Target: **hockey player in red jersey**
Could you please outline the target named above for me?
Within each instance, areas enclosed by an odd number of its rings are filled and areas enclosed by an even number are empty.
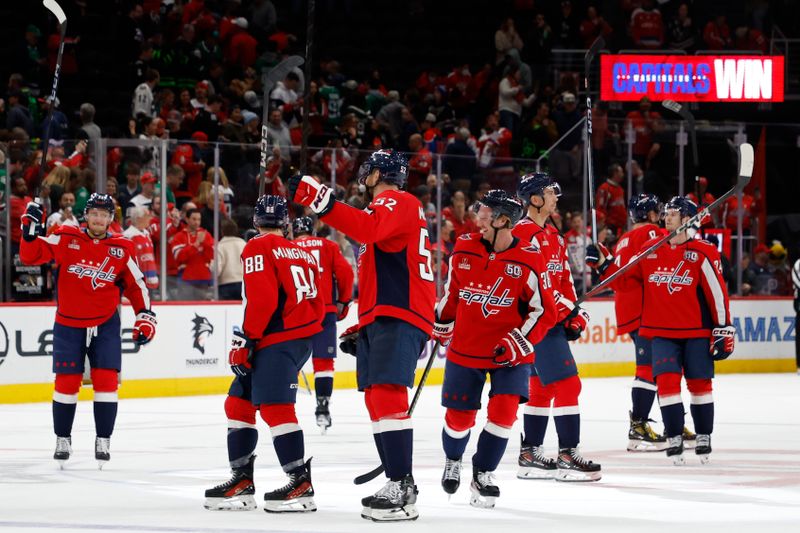
[[[257,439],[256,420],[257,411],[270,428],[274,448],[282,468],[289,478],[288,485],[264,494],[264,507],[266,512],[307,512],[316,510],[309,461],[304,461],[304,437],[295,412],[298,373],[311,354],[311,337],[322,329],[323,300],[318,294],[319,272],[314,257],[285,238],[289,228],[288,205],[282,196],[264,195],[257,201],[252,222],[259,233],[248,242],[241,254],[243,269],[243,326],[234,330],[228,362],[236,376],[230,387],[225,403],[228,426],[227,448],[233,476],[229,481],[206,491],[205,507],[210,510],[251,510],[256,508],[253,472]]]
[[[555,323],[557,311],[552,294],[548,289],[549,277],[541,253],[529,243],[513,236],[511,230],[525,210],[521,201],[501,190],[491,190],[475,204],[479,233],[465,234],[458,239],[449,261],[449,277],[437,309],[434,337],[448,347],[441,404],[447,409],[442,437],[446,460],[441,486],[450,495],[459,488],[463,455],[481,403],[482,392],[487,376],[491,379],[487,422],[479,437],[476,452],[472,459],[471,506],[493,508],[500,491],[495,481],[494,472],[503,456],[519,405],[528,400],[530,367],[534,357],[533,347]]]
[[[578,450],[580,435],[580,417],[578,403],[581,386],[575,361],[568,342],[580,338],[589,321],[588,313],[575,304],[576,296],[566,251],[566,243],[555,227],[546,222],[556,210],[560,187],[551,176],[543,173],[534,173],[523,176],[516,192],[528,207],[527,216],[514,227],[513,234],[539,248],[545,260],[558,310],[557,323],[535,347],[536,356],[530,381],[530,390],[524,416],[524,435],[519,460],[518,478],[527,479],[556,479],[562,481],[595,481],[601,478],[601,465],[583,459]],[[551,404],[559,442],[558,460],[550,459],[543,454],[542,446],[550,413]]]
[[[56,375],[52,409],[57,442],[54,457],[62,465],[71,457],[71,434],[85,362],[88,355],[94,396],[95,440],[95,457],[101,469],[110,458],[110,441],[116,418],[118,377],[121,367],[121,325],[117,309],[122,295],[128,298],[136,314],[133,335],[134,341],[140,345],[149,342],[155,335],[156,320],[141,271],[137,266],[132,241],[108,231],[115,208],[112,196],[94,193],[87,199],[84,214],[87,224],[85,230],[63,224],[45,238],[43,207],[30,201],[22,218],[22,241],[20,249],[22,263],[38,265],[54,261],[59,273],[56,316],[53,331],[53,371]]]
[[[651,428],[648,419],[655,398],[656,388],[652,373],[652,362],[651,341],[638,333],[642,311],[642,286],[634,284],[611,283],[614,291],[617,334],[629,333],[634,343],[635,350],[636,372],[632,387],[632,408],[629,414],[630,421],[628,451],[654,451],[663,450],[666,446],[666,439]],[[601,281],[606,278],[628,263],[641,248],[643,243],[664,234],[664,230],[657,225],[660,215],[660,201],[655,195],[643,193],[631,197],[628,208],[629,217],[633,225],[632,229],[621,236],[614,250],[613,257],[601,243],[587,246],[585,259],[587,264],[599,273]]]
[[[385,486],[375,494],[362,499],[362,517],[376,521],[414,520],[419,516],[415,504],[418,491],[412,475],[413,430],[408,411],[408,388],[413,386],[414,373],[420,353],[433,328],[435,291],[428,232],[422,205],[414,196],[402,190],[407,178],[408,164],[402,156],[390,151],[378,150],[359,169],[358,179],[373,199],[366,210],[361,211],[335,200],[333,190],[308,176],[296,176],[289,179],[290,198],[310,208],[327,224],[341,231],[362,244],[358,267],[359,305],[359,330],[356,355],[358,388],[365,392],[365,402],[372,421],[376,446],[388,480]]]
[[[679,233],[667,243],[645,257],[623,277],[623,282],[641,285],[643,293],[643,304],[639,335],[652,339],[653,369],[667,441],[667,455],[676,464],[684,464],[683,451],[684,410],[681,395],[681,375],[685,376],[691,399],[691,412],[697,434],[695,452],[705,463],[711,451],[710,435],[713,429],[714,407],[712,392],[712,379],[714,375],[714,361],[728,358],[733,353],[735,330],[731,324],[727,289],[723,277],[719,251],[710,243],[692,238],[690,230]],[[675,196],[664,207],[665,230],[672,232],[697,214],[697,206],[687,198]],[[641,251],[653,244],[653,239],[642,244]]]
[[[346,318],[352,301],[354,274],[350,265],[344,258],[338,244],[328,239],[314,235],[314,221],[309,217],[297,217],[292,224],[294,243],[310,253],[316,259],[320,273],[319,291],[325,305],[325,316],[323,322],[323,330],[312,338],[312,357],[317,405],[315,412],[317,423],[324,434],[331,425],[332,421],[329,408],[329,404],[333,389],[334,373],[334,362],[336,355],[336,322]]]

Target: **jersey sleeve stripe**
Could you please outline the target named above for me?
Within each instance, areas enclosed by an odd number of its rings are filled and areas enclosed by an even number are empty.
[[[141,292],[143,301],[144,309],[151,309],[151,304],[148,290],[144,281],[144,277],[141,271],[132,257],[128,257],[127,266],[134,280]]]
[[[528,303],[530,310],[528,314],[528,318],[521,327],[522,334],[526,336],[532,331],[538,322],[544,311],[539,284],[539,279],[535,272],[529,270],[526,283],[533,293]]]
[[[435,315],[437,320],[440,318],[450,298],[450,286],[453,275],[451,273],[448,277],[443,289],[443,295],[440,300],[436,307],[436,311]],[[457,254],[452,254],[449,260],[448,272],[453,272],[453,266],[454,256]]]
[[[45,237],[38,237],[51,245],[57,245],[59,244],[61,239],[61,235],[54,233],[50,235]]]
[[[713,307],[712,311],[716,317],[717,325],[725,325],[729,322],[727,315],[725,296],[716,273],[708,259],[704,257],[701,267],[702,272],[713,298]]]

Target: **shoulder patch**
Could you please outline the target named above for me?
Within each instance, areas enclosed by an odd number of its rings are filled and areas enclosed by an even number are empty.
[[[463,240],[468,241],[473,240],[472,237],[473,236],[469,233],[465,233],[458,237],[459,240]]]

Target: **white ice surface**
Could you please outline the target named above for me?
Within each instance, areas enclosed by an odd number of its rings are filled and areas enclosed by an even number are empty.
[[[313,398],[302,391],[297,399],[300,421],[305,430],[307,455],[314,455],[313,474],[318,512],[299,515],[269,515],[261,511],[226,513],[203,510],[203,490],[228,479],[223,396],[122,400],[111,449],[112,461],[100,472],[92,455],[94,432],[91,402],[80,402],[73,434],[74,455],[63,472],[52,459],[55,441],[49,404],[0,405],[0,531],[212,532],[217,531],[310,532],[329,533],[385,529],[442,533],[516,531],[689,531],[800,531],[800,375],[722,375],[715,380],[716,420],[711,464],[702,465],[689,453],[686,467],[673,467],[662,454],[632,454],[625,451],[630,390],[628,378],[584,379],[582,398],[582,450],[586,457],[602,463],[603,479],[598,483],[576,484],[515,479],[518,440],[515,435],[497,472],[502,494],[494,511],[469,507],[468,478],[449,502],[439,485],[443,459],[440,441],[443,411],[439,404],[440,387],[426,388],[414,417],[415,435],[414,475],[420,488],[418,521],[402,524],[376,524],[360,519],[360,498],[380,488],[378,480],[358,488],[351,483],[354,476],[374,468],[377,459],[360,393],[336,390],[332,401],[333,427],[326,437],[318,434],[313,418]],[[284,483],[266,428],[262,421],[256,472],[257,497]],[[481,414],[465,458],[468,463],[486,414]],[[551,421],[545,445],[550,453],[555,449],[555,430]],[[660,420],[656,405],[652,416]]]

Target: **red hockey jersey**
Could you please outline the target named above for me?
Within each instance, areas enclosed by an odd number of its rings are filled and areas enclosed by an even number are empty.
[[[350,265],[345,259],[338,245],[329,239],[307,235],[304,235],[294,240],[295,244],[310,253],[316,260],[320,275],[319,288],[321,296],[325,305],[325,313],[337,312],[336,301],[346,302],[352,300],[353,294],[354,273]]]
[[[319,274],[315,260],[312,255],[301,249],[285,238],[272,234],[262,234],[249,240],[241,254],[243,266],[243,297],[244,319],[242,329],[248,338],[256,340],[256,349],[286,341],[312,336],[322,330],[323,309],[324,303],[318,292]]]
[[[34,242],[20,241],[20,257],[23,263],[34,265],[55,261],[58,271],[56,323],[72,327],[92,327],[104,323],[117,311],[123,293],[128,299],[136,313],[150,308],[149,296],[142,274],[135,261],[133,243],[119,235],[110,233],[104,239],[93,239],[83,229],[62,225],[47,237],[39,237]]]
[[[183,281],[195,283],[201,282],[212,283],[211,265],[214,255],[215,243],[212,235],[203,228],[199,228],[193,236],[185,226],[183,229],[177,232],[170,242],[172,249],[172,254],[177,264],[177,274]],[[206,234],[198,249],[196,244],[201,233]]]
[[[577,298],[568,259],[566,242],[555,227],[548,224],[543,228],[526,216],[513,228],[513,235],[532,244],[539,249],[545,260],[553,290],[557,291],[570,302],[574,302]],[[557,322],[562,321],[571,310],[562,306]]]
[[[619,334],[629,333],[639,328],[642,311],[642,288],[640,284],[621,282],[617,280],[610,285],[615,290],[615,308],[617,328]],[[610,276],[620,268],[628,263],[642,248],[643,243],[664,235],[667,231],[654,224],[647,223],[631,230],[622,235],[614,250],[615,260],[606,270],[600,280]]]
[[[596,199],[597,213],[599,221],[614,227],[617,232],[624,229],[626,226],[628,217],[627,213],[625,195],[622,186],[610,180],[608,180],[600,185],[596,193]]]
[[[363,212],[340,202],[336,202],[334,207],[324,218],[325,223],[341,231],[362,244],[358,262],[359,308],[359,326],[364,327],[380,316],[394,317],[406,321],[430,335],[433,327],[435,296],[434,274],[431,265],[431,249],[424,211],[418,199],[405,191],[388,190],[378,195]]]
[[[449,275],[442,298],[436,308],[438,320],[442,322],[455,321],[453,338],[448,347],[447,356],[449,360],[460,365],[475,368],[494,368],[493,349],[508,332],[517,327],[534,344],[538,343],[555,323],[557,314],[556,305],[550,290],[546,264],[540,252],[528,242],[515,239],[511,247],[500,253],[491,252],[478,232],[461,236],[457,241],[449,262]],[[532,355],[524,359],[521,363],[533,363]]]
[[[643,309],[639,334],[645,337],[688,338],[710,337],[711,328],[731,324],[727,288],[722,276],[722,267],[719,253],[714,246],[704,240],[691,240],[679,245],[665,244],[642,260],[624,276],[625,281],[641,284],[643,288]],[[655,241],[648,241],[641,246],[643,250]]]

